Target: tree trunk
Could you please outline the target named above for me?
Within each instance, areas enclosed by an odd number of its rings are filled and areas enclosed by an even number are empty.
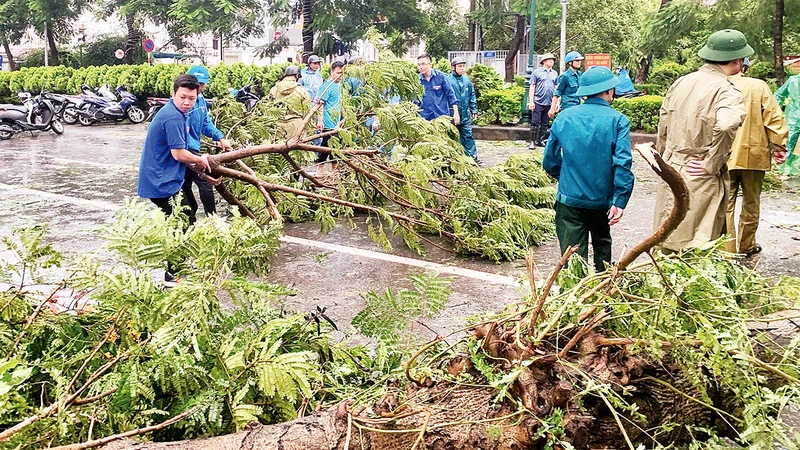
[[[16,64],[14,60],[13,55],[11,51],[9,43],[7,39],[3,39],[2,42],[6,56],[9,66],[9,70],[13,72],[16,68]]]
[[[476,24],[470,19],[468,19],[468,43],[467,48],[472,51],[477,51],[476,40]],[[469,11],[471,13],[475,12],[476,6],[476,0],[470,0]]]
[[[312,10],[313,0],[303,0],[303,27],[302,31],[303,49],[304,54],[303,61],[306,62],[308,57],[314,52],[314,33],[312,28],[313,24],[313,12]]]
[[[776,0],[776,7],[774,25],[774,67],[776,82],[778,86],[782,85],[785,81],[785,73],[783,65],[783,49],[782,45],[783,35],[783,22],[785,9],[784,6],[784,0]]]
[[[652,63],[652,54],[650,54],[645,56],[640,59],[640,66],[634,81],[639,84],[646,83],[647,78],[649,74],[650,67]]]
[[[52,29],[52,26],[48,24],[46,28],[45,38],[50,51],[49,58],[49,65],[56,66],[60,65],[59,54],[57,49],[55,40]]]
[[[517,54],[521,46],[525,36],[526,17],[522,15],[516,15],[515,33],[510,46],[508,54],[505,59],[505,82],[513,82],[516,71]]]
[[[135,25],[135,18],[133,14],[130,14],[125,17],[125,22],[127,30],[127,38],[124,49],[125,53],[124,60],[125,64],[134,64],[134,57],[138,47],[140,39],[140,34]]]
[[[653,56],[652,53],[649,53],[640,59],[640,66],[634,81],[639,84],[646,83],[651,65]],[[660,12],[671,0],[661,0],[659,11]],[[776,0],[781,1],[783,0]]]

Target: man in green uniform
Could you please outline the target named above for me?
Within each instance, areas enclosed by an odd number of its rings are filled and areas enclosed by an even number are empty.
[[[576,95],[580,84],[580,77],[582,73],[580,70],[584,58],[577,50],[567,53],[564,60],[567,65],[567,69],[559,78],[554,92],[551,106],[548,114],[551,119],[562,110],[575,106],[580,105],[580,96]]]
[[[556,230],[562,254],[571,246],[579,245],[578,253],[586,259],[588,255],[588,244],[590,234],[594,253],[594,267],[598,272],[605,270],[605,264],[610,263],[612,254],[610,227],[620,221],[632,193],[634,178],[631,168],[632,164],[630,133],[630,121],[621,113],[611,108],[614,89],[620,82],[607,67],[593,67],[582,74],[576,95],[587,98],[583,104],[566,110],[558,115],[551,128],[551,133],[544,150],[543,167],[549,174],[559,181],[555,207],[556,213]]]
[[[706,62],[699,70],[678,79],[669,89],[661,107],[657,141],[657,149],[667,163],[679,172],[688,188],[690,200],[686,217],[661,245],[666,251],[675,251],[690,247],[700,247],[722,236],[726,217],[727,189],[730,179],[726,165],[736,133],[747,113],[741,94],[728,77],[741,72],[745,57],[752,55],[753,51],[743,34],[737,30],[727,29],[713,33],[698,54]],[[674,202],[673,196],[667,184],[660,181],[656,199],[654,229],[658,229],[669,214]]]
[[[296,133],[297,127],[301,125],[303,117],[308,113],[311,99],[306,89],[297,82],[300,75],[300,69],[294,65],[290,65],[285,70],[283,78],[275,84],[269,93],[269,100],[279,102],[286,106],[286,112],[279,122],[278,125],[282,132],[281,139],[289,139]]]
[[[476,144],[472,132],[472,120],[477,116],[477,105],[475,92],[473,84],[470,79],[465,73],[466,61],[459,57],[452,59],[452,73],[447,76],[447,80],[453,89],[458,102],[459,115],[462,120],[456,125],[459,131],[460,141],[466,155],[471,157],[478,163]]]

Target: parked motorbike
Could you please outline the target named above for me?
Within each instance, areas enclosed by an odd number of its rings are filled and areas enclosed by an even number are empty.
[[[51,130],[60,136],[64,131],[64,127],[55,112],[53,105],[42,94],[32,98],[31,93],[23,92],[17,95],[23,105],[0,105],[0,140],[8,140],[15,134],[27,131],[46,131]]]
[[[158,111],[169,102],[170,98],[148,97],[147,102],[149,106],[148,114],[146,119],[148,122],[151,121]]]
[[[71,125],[77,123],[77,112],[80,106],[83,102],[82,97],[71,95],[58,94],[43,90],[40,95],[51,103],[59,120],[64,123]]]
[[[237,90],[233,89],[230,90],[230,94],[235,97],[237,101],[244,104],[247,112],[249,112],[253,110],[260,99],[257,95],[251,92],[252,84],[249,84]]]
[[[83,103],[78,111],[78,122],[84,126],[89,126],[99,122],[119,122],[126,118],[133,123],[140,123],[144,121],[146,117],[145,112],[135,105],[137,100],[135,96],[127,91],[126,86],[121,86],[116,89],[118,99],[113,100],[104,94],[102,86],[97,92],[103,96],[93,95],[86,93],[83,98]]]

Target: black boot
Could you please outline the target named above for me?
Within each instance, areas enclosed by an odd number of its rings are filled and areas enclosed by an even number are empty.
[[[531,140],[530,149],[534,149],[535,147],[540,145],[540,127],[538,126],[534,126],[532,127],[531,128]]]

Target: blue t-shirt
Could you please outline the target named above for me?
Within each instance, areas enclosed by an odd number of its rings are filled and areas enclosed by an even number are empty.
[[[330,80],[329,80],[321,85],[318,92],[320,96],[317,100],[322,100],[323,104],[323,128],[329,130],[335,128],[341,119],[341,113],[340,102],[341,94],[340,85]]]
[[[208,106],[202,94],[199,94],[196,103],[192,110],[187,114],[189,129],[187,140],[187,149],[192,151],[198,153],[201,147],[200,139],[202,135],[212,138],[214,141],[218,141],[224,137],[224,134],[215,127],[208,113]]]
[[[420,82],[424,89],[424,92],[420,104],[421,109],[420,114],[425,120],[432,120],[441,116],[448,116],[452,115],[452,105],[459,105],[453,88],[447,80],[447,76],[443,73],[435,69],[431,69],[431,77],[428,81],[423,74],[419,74]]]
[[[534,86],[534,103],[548,106],[552,104],[552,99],[558,78],[558,73],[553,69],[547,70],[542,67],[539,67],[533,71],[530,81],[530,84]]]
[[[186,165],[174,159],[171,153],[171,149],[187,149],[187,143],[188,125],[186,116],[175,105],[171,99],[154,117],[148,129],[139,166],[137,194],[143,198],[169,198],[180,190],[185,176]]]

